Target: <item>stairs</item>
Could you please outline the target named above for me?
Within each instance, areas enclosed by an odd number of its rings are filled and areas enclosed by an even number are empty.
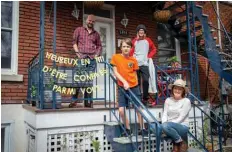
[[[220,77],[225,79],[225,80],[231,84],[232,84],[232,73],[226,70],[230,70],[228,69],[224,69],[227,67],[223,63],[227,62],[226,63],[230,61],[228,60],[222,60],[221,56],[220,55],[220,50],[217,48],[215,40],[211,33],[211,29],[209,25],[208,24],[208,15],[203,15],[202,12],[202,7],[200,7],[194,4],[193,11],[194,13],[198,18],[201,23],[202,27],[204,32],[203,33],[205,44],[205,51],[210,62],[211,67]]]
[[[197,5],[193,2],[186,2],[189,5],[183,6],[184,3],[174,2],[174,5],[180,5],[178,6],[171,6],[163,8],[165,9],[177,9],[179,6],[179,10],[170,19],[181,18],[179,22],[183,28],[181,34],[188,33],[188,27],[184,27],[184,21],[189,18],[184,16],[187,11],[189,11],[191,15],[195,15],[192,19],[197,22],[190,23],[194,27],[194,34],[190,36],[191,38],[191,49],[196,47],[196,42],[193,38],[202,36],[204,38],[205,52],[208,59],[213,70],[222,78],[223,78],[231,84],[232,84],[232,74],[229,68],[228,70],[227,67],[231,60],[221,58],[224,56],[231,57],[231,54],[226,52],[220,52],[218,45],[216,43],[217,38],[212,36],[212,33],[216,31],[211,29],[211,24],[208,19],[209,15],[202,13],[202,6]],[[107,122],[105,125],[105,133],[108,139],[111,143],[114,151],[119,152],[125,152],[144,151],[144,145],[150,151],[154,151],[158,152],[162,151],[159,146],[161,141],[168,140],[161,137],[160,132],[159,123],[155,123],[155,127],[149,122],[143,112],[139,112],[142,114],[143,119],[145,119],[150,129],[152,133],[158,136],[154,137],[148,136],[148,138],[140,137],[136,135],[130,138],[125,137],[119,138],[123,127],[119,124],[120,120],[117,118],[118,122]],[[214,151],[214,150],[222,152],[222,129],[225,124],[223,120],[217,115],[214,119],[210,116],[200,107],[193,102],[195,101],[202,102],[197,98],[194,95],[190,94],[192,98],[192,106],[194,109],[194,118],[195,120],[195,111],[199,110],[201,114],[202,131],[202,135],[199,135],[199,129],[195,121],[194,121],[193,126],[196,130],[193,132],[189,132],[189,138],[196,142],[196,144],[201,150],[194,148],[194,144],[188,151],[190,152],[205,151],[209,151],[207,147],[207,143],[205,143],[203,139],[205,139],[203,128],[204,120],[206,118],[215,123],[219,128],[215,130],[218,136],[218,140],[215,147],[213,146],[209,147]],[[212,130],[211,130],[209,143],[213,143]],[[146,113],[149,113],[149,116],[155,117],[142,105],[141,105],[143,109],[146,109]],[[151,142],[156,142],[156,146],[155,149],[152,149]],[[133,100],[138,100],[136,99],[130,99],[133,106]],[[115,112],[114,110],[111,110],[111,114]],[[198,74],[197,68],[195,74]],[[166,76],[171,77],[167,73]],[[117,117],[115,113],[113,117]],[[193,30],[189,33],[192,34]],[[209,111],[213,113],[213,111]]]
[[[211,25],[213,24],[209,20],[210,15],[206,14],[203,13],[203,7],[197,4],[200,2],[193,3],[193,7],[189,8],[191,14],[193,11],[195,23],[190,23],[190,24],[195,26],[195,35],[200,44],[201,47],[204,48],[203,51],[198,50],[198,54],[199,53],[208,58],[209,61],[212,69],[222,78],[223,78],[232,85],[232,61],[231,63],[232,57],[232,45],[231,43],[232,39],[232,35],[229,35],[230,40],[229,42],[228,37],[225,36],[224,40],[223,41],[224,43],[223,50],[220,50],[219,46],[216,43],[217,37],[215,37],[211,34],[218,31]],[[179,5],[182,9],[182,12],[180,8],[178,12],[173,16],[177,15],[176,18],[179,18],[180,22],[179,24],[175,25],[176,27],[181,26],[183,27],[179,30],[179,35],[183,37],[187,37],[188,32],[187,31],[187,24],[185,24],[187,21],[185,16],[179,16],[178,14],[183,14],[181,13],[186,12],[186,7],[182,6],[185,4],[181,3]],[[176,3],[172,3],[174,4],[164,8],[166,9],[171,8],[169,9],[176,8],[174,9],[178,8],[172,5],[176,5]]]

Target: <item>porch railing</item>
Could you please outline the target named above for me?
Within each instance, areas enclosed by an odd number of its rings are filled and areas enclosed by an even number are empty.
[[[205,104],[204,102],[200,100],[190,92],[187,97],[192,100],[191,101],[193,110],[192,118],[193,117],[192,127],[194,128],[192,132],[189,132],[189,138],[195,140],[188,146],[204,149],[205,151],[216,150],[222,151],[223,131],[223,127],[227,125],[226,124],[224,120],[220,117],[213,111],[207,107],[204,109],[201,107]],[[165,83],[166,86],[174,82],[175,78],[171,76],[166,72],[158,66],[156,66],[163,80],[166,80]],[[196,112],[200,112],[200,116],[198,119]],[[170,92],[167,92],[167,96],[170,96]],[[167,81],[167,77],[169,78]]]

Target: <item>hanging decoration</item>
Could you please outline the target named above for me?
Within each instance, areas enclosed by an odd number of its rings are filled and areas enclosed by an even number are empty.
[[[121,23],[126,29],[127,24],[128,26],[129,18],[128,20],[125,13],[124,12],[124,17],[121,21]]]
[[[153,13],[154,17],[154,18],[157,22],[164,23],[168,22],[168,21],[172,14],[171,15],[171,11],[167,10],[159,10]]]
[[[74,10],[72,12],[72,16],[76,18],[78,20],[80,12],[79,8],[78,10],[76,4],[74,4]]]

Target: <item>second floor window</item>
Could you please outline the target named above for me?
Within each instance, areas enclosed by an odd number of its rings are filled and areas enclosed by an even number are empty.
[[[1,2],[1,70],[2,74],[8,74],[12,75],[13,74],[17,74],[18,58],[18,33],[19,7],[18,3],[20,2],[10,1],[5,1]]]

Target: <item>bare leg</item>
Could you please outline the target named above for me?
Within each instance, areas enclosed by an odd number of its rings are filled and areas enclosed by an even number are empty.
[[[138,120],[140,127],[141,130],[144,129],[144,124],[143,119],[141,115],[137,110],[136,113],[137,111]],[[141,107],[140,108],[141,110]]]
[[[119,107],[119,113],[121,118],[123,122],[126,127],[126,129],[130,129],[129,121],[127,117],[126,116],[125,112],[124,111],[125,107]]]

